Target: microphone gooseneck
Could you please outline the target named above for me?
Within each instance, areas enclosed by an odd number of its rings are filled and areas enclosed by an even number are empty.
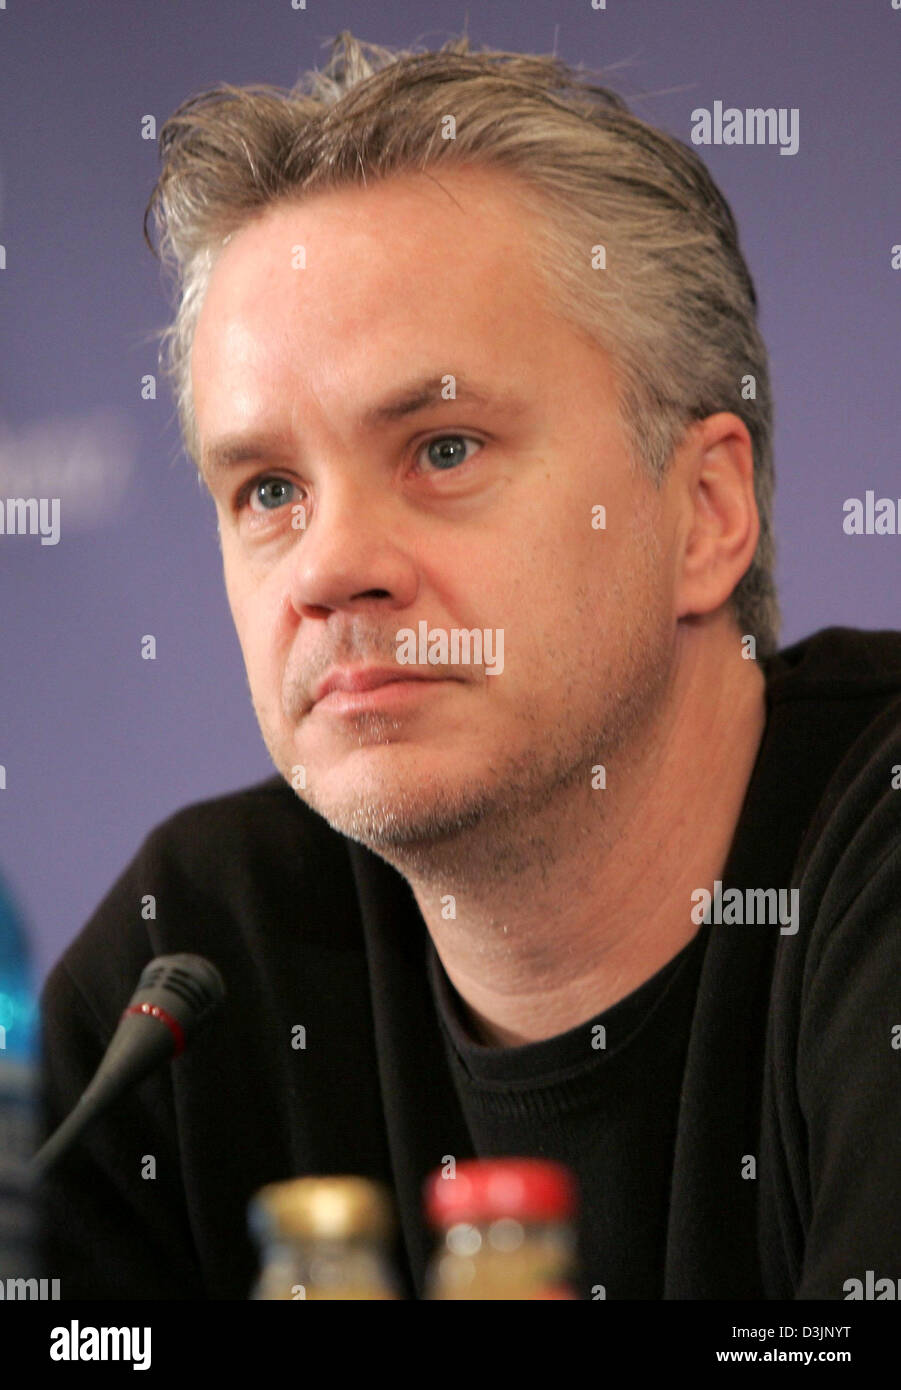
[[[32,1174],[40,1178],[58,1161],[87,1126],[125,1090],[137,1084],[163,1062],[179,1055],[200,1026],[222,1005],[226,990],[220,973],[207,958],[187,953],[156,957],[142,972],[137,989],[126,1007],[97,1072],[72,1111],[31,1161]]]

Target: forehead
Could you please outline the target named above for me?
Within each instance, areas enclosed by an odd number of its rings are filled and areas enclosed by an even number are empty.
[[[230,238],[217,257],[206,298],[223,295],[226,281],[233,296],[243,283],[253,282],[255,288],[284,271],[301,272],[310,288],[346,265],[357,283],[365,283],[372,273],[386,274],[393,270],[399,281],[415,277],[421,269],[468,267],[475,274],[481,266],[513,270],[537,230],[535,211],[526,212],[524,185],[508,172],[467,167],[435,172],[394,175],[363,186],[346,186],[281,201],[259,212]],[[291,253],[286,263],[279,254],[286,249]]]
[[[238,231],[221,251],[210,278],[198,322],[192,353],[192,374],[198,418],[210,396],[231,392],[248,373],[323,381],[379,370],[378,355],[397,356],[403,380],[411,375],[410,354],[442,352],[468,343],[488,357],[499,359],[513,351],[528,355],[528,339],[551,309],[534,258],[535,224],[518,201],[516,183],[501,171],[465,170],[397,177],[370,186],[315,193],[308,200],[271,207]]]

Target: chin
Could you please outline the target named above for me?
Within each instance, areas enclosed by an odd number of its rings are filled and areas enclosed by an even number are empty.
[[[435,841],[463,828],[473,814],[473,803],[478,803],[480,815],[484,808],[484,798],[474,794],[472,783],[449,782],[433,775],[424,786],[421,774],[406,779],[396,774],[355,780],[353,785],[337,785],[337,779],[314,786],[308,772],[308,788],[303,795],[308,804],[338,832],[373,847],[397,847]]]

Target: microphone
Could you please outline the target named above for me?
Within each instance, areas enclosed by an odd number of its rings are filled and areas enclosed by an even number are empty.
[[[188,952],[156,957],[144,968],[137,988],[123,1014],[98,1069],[73,1110],[31,1160],[31,1175],[40,1178],[55,1165],[87,1125],[129,1087],[137,1084],[165,1060],[180,1055],[192,1035],[222,1004],[226,990],[220,973],[208,959]]]

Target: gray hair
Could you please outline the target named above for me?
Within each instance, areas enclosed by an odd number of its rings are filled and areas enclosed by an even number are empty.
[[[731,209],[693,149],[632,114],[621,96],[556,58],[495,51],[470,52],[468,37],[455,38],[432,52],[395,51],[356,40],[346,29],[334,39],[326,69],[304,74],[292,89],[221,84],[183,103],[159,131],[161,171],[145,212],[144,236],[167,269],[174,269],[180,291],[175,319],[161,335],[160,365],[172,383],[185,447],[199,465],[199,445],[191,395],[190,352],[206,286],[224,240],[277,202],[298,201],[304,194],[457,164],[511,170],[518,199],[533,214],[537,264],[558,312],[611,356],[631,458],[659,487],[675,449],[692,423],[719,411],[735,412],[751,434],[760,535],[754,558],[730,598],[739,631],[755,636],[759,658],[777,650],[780,616],[774,581],[772,403],[766,348],[757,325],[757,298]],[[441,138],[452,113],[455,138]],[[591,266],[600,254],[607,269],[601,275]],[[157,233],[156,248],[147,229],[152,215]]]

